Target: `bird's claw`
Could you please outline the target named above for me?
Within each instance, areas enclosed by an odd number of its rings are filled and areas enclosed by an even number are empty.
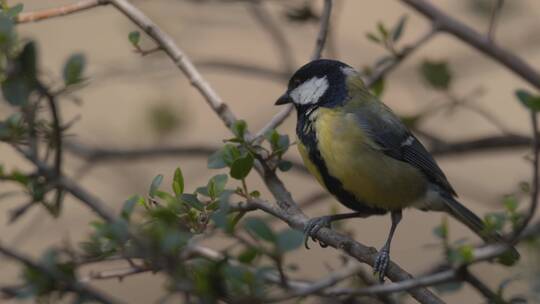
[[[388,266],[389,266],[390,258],[389,250],[385,248],[383,248],[378,252],[373,269],[373,271],[374,275],[378,276],[378,278],[381,283],[384,282],[384,277],[385,277]]]
[[[317,240],[312,236],[315,234],[322,228],[330,228],[331,226],[331,221],[332,221],[330,216],[323,216],[321,217],[313,218],[309,220],[305,226],[304,231],[304,244],[306,249],[310,249],[308,245],[309,239],[310,236],[314,242],[315,241]],[[319,243],[322,248],[329,246],[321,242],[319,242]]]

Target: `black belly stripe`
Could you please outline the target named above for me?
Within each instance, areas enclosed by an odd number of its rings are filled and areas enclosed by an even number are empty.
[[[306,148],[310,159],[316,167],[317,167],[325,185],[329,192],[335,196],[338,200],[341,203],[347,207],[358,212],[368,215],[381,215],[387,213],[388,210],[372,207],[360,201],[352,194],[343,188],[342,183],[336,178],[330,174],[324,160],[321,155],[318,146],[316,138],[315,131],[311,129],[306,134],[303,129],[305,123],[310,123],[307,117],[298,114],[297,133],[298,137]]]

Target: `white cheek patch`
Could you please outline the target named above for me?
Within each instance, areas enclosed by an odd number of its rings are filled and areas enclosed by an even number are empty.
[[[329,84],[326,76],[322,77],[323,78],[314,77],[306,81],[300,85],[290,93],[290,97],[293,99],[294,103],[302,105],[311,104],[317,103],[327,90],[329,86]]]

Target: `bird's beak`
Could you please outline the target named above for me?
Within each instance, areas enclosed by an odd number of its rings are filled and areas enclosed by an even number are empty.
[[[292,98],[290,97],[288,93],[284,93],[283,95],[279,97],[275,103],[275,105],[281,105],[291,103],[293,102]]]

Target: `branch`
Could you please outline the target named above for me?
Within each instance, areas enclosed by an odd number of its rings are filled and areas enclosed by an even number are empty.
[[[16,23],[24,23],[35,22],[50,18],[59,17],[79,12],[96,7],[102,5],[108,4],[106,0],[81,0],[75,3],[69,4],[54,8],[31,12],[23,12],[18,15],[16,19]]]
[[[540,74],[528,64],[514,54],[500,47],[495,43],[473,29],[441,11],[430,3],[424,0],[399,0],[410,6],[429,19],[442,31],[449,33],[488,56],[502,64],[526,81],[538,89],[540,89]]]
[[[494,41],[495,39],[495,31],[499,15],[500,16],[501,11],[504,4],[504,0],[496,0],[496,4],[494,6],[491,14],[489,26],[487,36],[490,41]]]
[[[76,292],[80,294],[85,295],[98,301],[102,303],[119,303],[118,301],[110,298],[110,297],[91,287],[83,284],[77,281],[73,281],[71,277],[67,277],[62,273],[41,265],[33,261],[28,257],[22,254],[8,248],[0,244],[0,254],[17,261],[23,264],[27,267],[35,269],[45,274],[50,277],[63,282],[69,290]]]

